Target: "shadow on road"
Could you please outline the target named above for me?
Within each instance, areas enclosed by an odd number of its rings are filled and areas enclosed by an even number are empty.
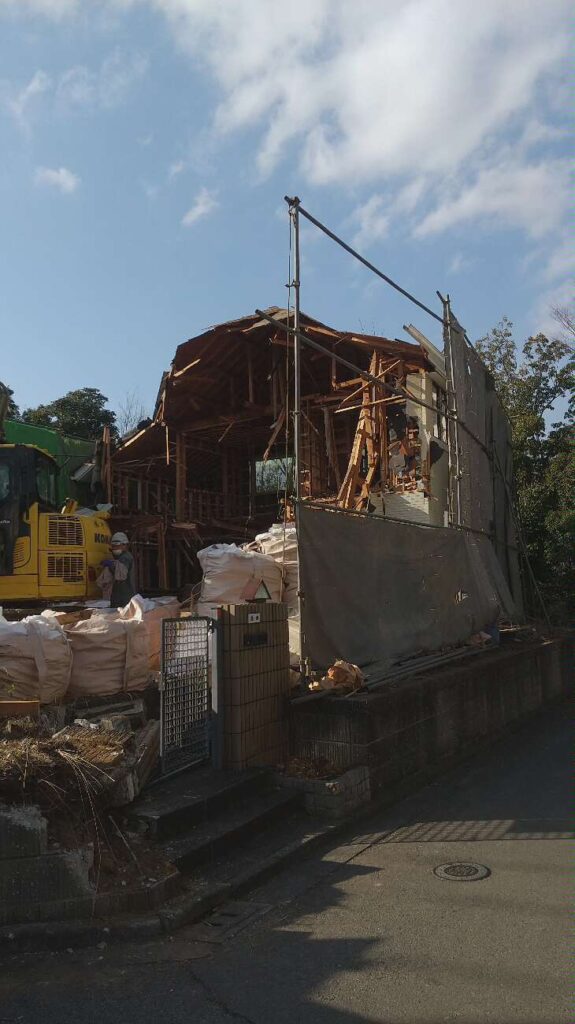
[[[192,929],[146,945],[59,955],[29,964],[15,964],[0,986],[0,1020],[28,1024],[154,1024],[389,1024],[456,1020],[461,1024],[478,1024],[496,1018],[484,1016],[481,999],[492,994],[493,976],[491,964],[460,957],[455,937],[448,951],[454,962],[444,962],[430,935],[426,955],[411,947],[409,937],[397,942],[401,924],[392,913],[395,890],[377,880],[379,868],[359,862],[358,856],[383,844],[417,844],[517,839],[561,839],[570,835],[570,737],[566,707],[558,707],[505,738],[473,760],[390,810],[375,810],[366,829],[350,828],[334,850],[312,857],[265,884],[248,898],[268,912],[227,942],[199,942]],[[556,976],[545,961],[535,969],[521,962],[502,968],[501,985],[526,996],[534,1005],[558,1005]],[[437,972],[479,993],[468,1011],[450,1014],[450,994]],[[560,933],[561,903],[543,903],[535,925]],[[388,984],[403,992],[411,983],[415,1015],[410,1017],[408,1004],[387,1003]],[[485,910],[497,915],[517,913],[512,904],[493,897],[483,898]],[[543,1019],[502,1013],[496,1024]],[[544,1018],[555,1023],[569,1019],[559,1013]],[[445,1006],[445,1012],[434,1016],[433,1006]]]

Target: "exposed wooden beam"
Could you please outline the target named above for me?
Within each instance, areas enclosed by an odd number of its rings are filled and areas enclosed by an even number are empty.
[[[180,378],[201,361],[201,359],[197,358],[178,371],[173,372],[171,375],[171,379],[174,381]]]
[[[222,414],[198,420],[186,426],[186,434],[190,434],[211,428],[224,427],[229,423],[231,418],[233,418],[234,423],[247,422],[251,420],[267,417],[272,415],[272,407],[269,405],[254,405],[248,409],[236,413],[233,417],[228,416]]]
[[[263,455],[262,461],[267,462],[274,444],[285,422],[286,414],[286,410],[284,405],[274,425],[266,450]]]
[[[379,399],[365,404],[370,407],[400,403],[405,404],[406,399],[400,396],[398,397],[394,397]],[[360,409],[364,407],[363,403],[351,406],[338,407],[335,411],[336,414],[343,413],[354,410]]]
[[[181,521],[186,520],[185,503],[187,483],[187,455],[185,442],[182,434],[179,431],[176,435],[176,452],[175,456],[176,466],[176,485],[175,506],[176,518]]]

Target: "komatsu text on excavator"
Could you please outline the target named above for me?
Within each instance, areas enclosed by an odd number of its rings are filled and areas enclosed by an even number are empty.
[[[8,397],[7,389],[0,383],[0,606],[27,603],[70,601],[76,602],[101,596],[96,581],[102,560],[108,557],[111,533],[106,512],[82,509],[79,515],[76,501],[68,501],[60,512],[57,506],[57,481],[58,467],[54,458],[40,448],[32,445],[3,443],[3,427]]]

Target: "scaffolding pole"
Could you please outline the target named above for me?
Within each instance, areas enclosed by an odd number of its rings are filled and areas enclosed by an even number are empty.
[[[300,326],[300,269],[299,200],[297,196],[289,199],[289,213],[292,223],[294,260],[293,279],[290,284],[294,291],[293,337],[294,341],[294,410],[293,414],[294,436],[294,465],[296,510],[301,498],[301,349]],[[306,692],[306,670],[303,651],[302,602],[300,565],[298,557],[298,585],[297,590],[299,633],[299,663],[302,691]]]
[[[300,252],[299,229],[299,198],[295,197],[289,200],[289,213],[292,220],[293,230],[294,258],[294,275],[291,284],[294,290],[294,321],[293,325],[294,347],[294,410],[293,414],[294,430],[295,486],[295,498],[299,501],[301,497],[301,352],[300,329]]]

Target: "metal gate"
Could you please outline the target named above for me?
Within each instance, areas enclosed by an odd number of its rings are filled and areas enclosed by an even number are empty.
[[[162,625],[161,680],[161,743],[160,747],[161,769],[163,776],[208,759],[210,751],[209,635],[214,623],[210,618],[183,618],[179,619],[164,619]]]

